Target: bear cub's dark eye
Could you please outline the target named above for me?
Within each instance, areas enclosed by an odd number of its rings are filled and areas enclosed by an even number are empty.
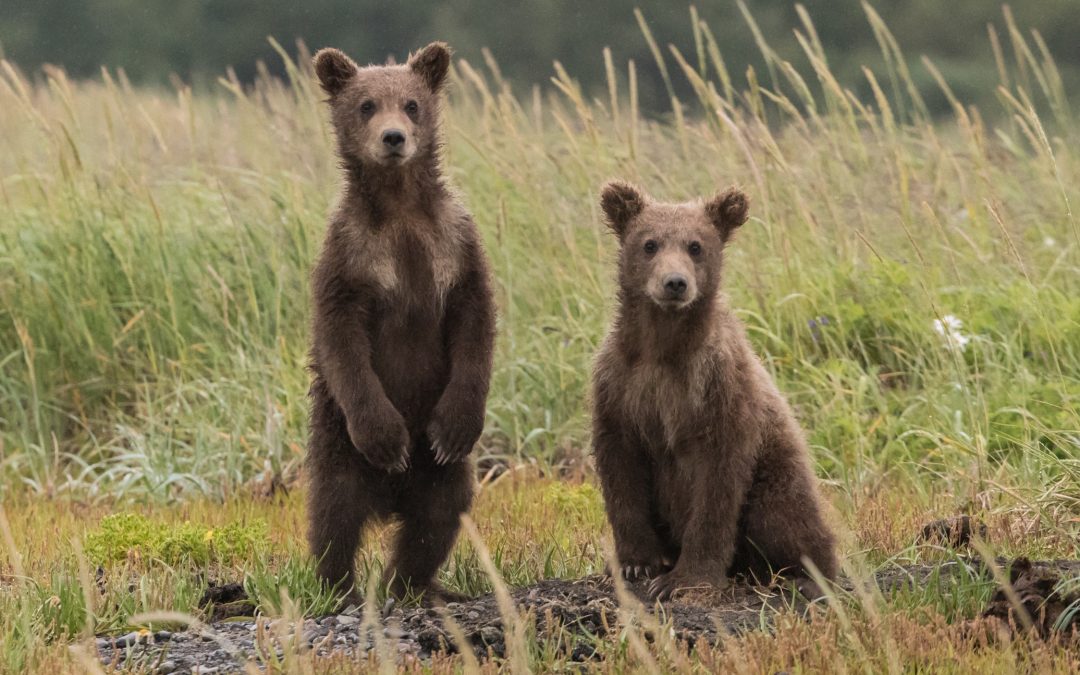
[[[651,255],[656,253],[659,247],[657,242],[654,240],[647,240],[644,245],[644,250],[647,254]]]
[[[370,100],[365,100],[360,106],[360,112],[365,115],[369,115],[375,111],[375,105],[374,101]]]
[[[419,108],[418,103],[414,100],[409,100],[406,104],[404,109],[406,113],[410,115],[414,115],[418,113]]]
[[[702,247],[700,243],[695,241],[690,243],[688,247],[688,251],[692,256],[696,256],[700,255],[702,251]]]

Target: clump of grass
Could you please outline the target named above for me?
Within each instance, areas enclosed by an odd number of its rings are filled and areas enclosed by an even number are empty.
[[[326,587],[315,573],[315,565],[311,559],[293,557],[278,563],[268,564],[262,559],[255,560],[253,565],[246,568],[243,585],[249,597],[260,612],[273,616],[281,616],[295,611],[304,616],[324,616],[339,610],[344,593],[342,589]]]
[[[142,515],[131,513],[117,513],[104,517],[98,527],[86,535],[85,552],[95,565],[104,566],[127,561],[143,561],[150,564],[207,566],[211,564],[230,565],[254,555],[266,554],[270,546],[267,523],[259,518],[246,522],[231,522],[216,528],[188,521],[180,523],[154,522]]]

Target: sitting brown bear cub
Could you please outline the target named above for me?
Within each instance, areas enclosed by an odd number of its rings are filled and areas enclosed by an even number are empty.
[[[602,208],[620,241],[619,308],[595,364],[593,402],[593,440],[596,465],[622,571],[627,578],[656,575],[649,588],[652,597],[669,598],[676,589],[706,585],[723,587],[729,574],[746,572],[765,582],[774,573],[806,574],[801,559],[808,558],[829,579],[838,572],[833,535],[825,523],[805,440],[789,406],[753,352],[740,321],[732,314],[720,289],[724,246],[747,217],[748,201],[742,192],[732,189],[707,202],[657,203],[627,184],[611,183],[602,192]]]
[[[467,458],[482,431],[492,363],[495,317],[487,266],[475,224],[441,179],[439,120],[440,96],[451,58],[447,46],[435,42],[411,57],[407,64],[360,68],[338,49],[322,49],[315,57],[315,71],[327,95],[346,184],[339,204],[328,225],[324,246],[313,275],[312,410],[306,467],[309,481],[309,543],[324,582],[354,587],[354,559],[364,526],[374,518],[398,517],[402,522],[387,573],[394,595],[409,589],[443,595],[433,578],[454,544],[461,514],[469,508],[473,493],[473,470]]]

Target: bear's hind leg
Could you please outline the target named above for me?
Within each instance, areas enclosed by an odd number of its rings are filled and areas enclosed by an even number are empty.
[[[750,572],[760,582],[767,582],[773,573],[790,577],[810,577],[802,562],[803,557],[810,559],[826,579],[835,579],[839,566],[835,548],[835,538],[825,519],[824,508],[805,449],[792,440],[780,439],[760,462],[741,518],[739,550],[732,572]]]
[[[408,483],[399,500],[398,511],[402,521],[395,540],[392,559],[386,570],[391,594],[400,598],[410,592],[431,594],[438,600],[452,600],[454,595],[442,589],[435,579],[438,570],[450,554],[460,529],[460,516],[468,510],[473,496],[473,470],[471,462],[465,460],[442,466],[437,465],[425,458],[417,460],[408,477]]]
[[[354,564],[364,527],[372,517],[385,517],[388,513],[392,498],[386,477],[373,475],[377,470],[362,459],[350,440],[344,418],[327,394],[319,395],[316,382],[313,392],[314,403],[306,468],[308,475],[308,541],[311,553],[317,561],[317,574],[326,585],[337,585],[344,593],[352,593],[355,579]]]

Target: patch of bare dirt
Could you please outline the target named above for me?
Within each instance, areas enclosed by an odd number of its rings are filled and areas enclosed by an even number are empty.
[[[998,587],[982,617],[997,620],[1001,629],[1014,633],[1031,630],[1045,640],[1056,634],[1075,641],[1080,637],[1080,564],[1068,563],[1062,568],[1032,562],[1024,557],[1015,561],[1009,571],[1009,585]]]
[[[613,582],[608,576],[596,575],[577,580],[548,580],[511,592],[519,614],[534,616],[538,632],[543,635],[559,629],[571,637],[567,646],[572,656],[580,658],[592,656],[590,642],[620,629],[620,613]],[[669,623],[676,637],[692,645],[699,640],[715,641],[718,635],[760,628],[764,608],[805,607],[806,600],[780,589],[767,589],[739,583],[721,591],[683,596],[675,601],[664,603],[657,618],[664,623]],[[501,657],[505,652],[503,621],[494,596],[486,596],[469,602],[448,604],[445,610],[462,629],[472,648],[481,656],[490,652]],[[424,651],[455,650],[453,641],[435,609],[412,608],[398,611],[402,628],[416,635]],[[626,586],[651,612],[653,604],[646,599],[647,580]]]
[[[222,620],[217,608],[249,602],[228,585],[211,588],[212,623],[202,629],[140,637],[136,635],[98,639],[101,661],[116,668],[137,668],[155,672],[242,672],[248,662],[265,663],[289,649],[309,649],[320,655],[362,655],[388,641],[403,662],[428,659],[434,653],[467,647],[480,657],[506,655],[504,621],[493,594],[446,605],[444,610],[462,630],[466,645],[456,645],[438,609],[412,606],[385,608],[377,635],[365,627],[358,611],[310,619],[281,631],[281,623],[238,617]],[[511,592],[518,613],[534,620],[539,636],[557,636],[566,656],[579,661],[601,658],[593,651],[597,643],[623,629],[613,581],[600,574],[577,580],[546,580]],[[651,615],[670,627],[676,637],[692,646],[702,640],[713,644],[721,635],[768,628],[777,610],[804,612],[812,602],[792,588],[764,587],[737,582],[724,590],[686,594],[657,608],[645,598],[646,581],[627,586]],[[1011,587],[1039,636],[1064,631],[1080,632],[1080,561],[1014,562],[997,559],[998,570],[1010,569]],[[975,557],[934,565],[900,565],[879,571],[872,580],[886,595],[901,588],[919,588],[946,581],[957,575],[993,578],[989,567]],[[1002,633],[1025,625],[1007,591],[998,590],[984,616],[999,618]],[[840,588],[852,590],[852,581],[841,579]]]

